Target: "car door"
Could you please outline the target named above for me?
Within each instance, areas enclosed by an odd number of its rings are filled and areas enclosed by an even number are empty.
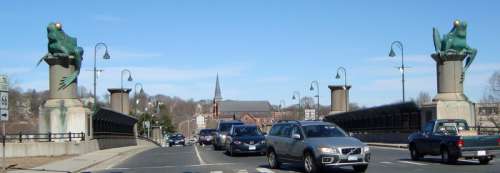
[[[420,153],[430,153],[431,151],[431,143],[430,136],[432,133],[434,126],[434,122],[432,121],[425,124],[424,130],[421,135],[420,134],[416,142],[416,144],[417,148]]]
[[[289,157],[294,160],[297,161],[301,161],[304,147],[304,135],[300,127],[296,125],[295,124],[292,128],[291,133],[290,139],[287,144],[288,148]],[[291,136],[294,134],[298,134],[302,137],[299,139],[295,139],[291,138]]]
[[[289,144],[292,139],[291,138],[292,125],[291,124],[287,124],[283,126],[281,130],[279,142],[278,147],[278,154],[281,158],[286,160],[290,160],[289,148]]]

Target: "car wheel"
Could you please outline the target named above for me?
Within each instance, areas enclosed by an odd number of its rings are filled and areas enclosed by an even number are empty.
[[[280,162],[279,162],[276,154],[274,150],[271,149],[267,154],[267,157],[268,163],[271,169],[279,169],[280,165]]]
[[[421,159],[422,159],[423,155],[419,153],[416,147],[417,146],[411,145],[410,148],[410,152],[411,158],[413,161],[417,161]]]
[[[441,160],[443,163],[452,164],[456,163],[458,159],[459,158],[457,158],[450,153],[447,148],[442,148],[441,151]]]
[[[311,154],[307,152],[306,152],[304,156],[304,164],[305,172],[308,173],[317,173],[319,168],[318,168],[317,164],[316,164],[312,154]]]
[[[369,165],[354,165],[353,168],[355,171],[356,172],[365,172],[367,170],[368,166]]]
[[[486,157],[481,157],[483,158],[479,158],[479,161],[481,165],[485,165],[489,164],[489,161],[492,160]]]

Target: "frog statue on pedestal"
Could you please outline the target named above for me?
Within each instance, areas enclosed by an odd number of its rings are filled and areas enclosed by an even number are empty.
[[[38,65],[44,60],[52,58],[67,58],[71,59],[71,62],[74,62],[75,70],[72,74],[64,77],[60,81],[59,85],[59,89],[63,89],[69,86],[71,83],[76,82],[78,76],[80,72],[81,65],[83,58],[83,49],[77,45],[77,39],[68,35],[64,32],[62,28],[62,24],[58,23],[50,23],[47,28],[48,46],[48,51],[49,53],[40,59],[37,65]]]
[[[465,55],[467,59],[466,59],[464,67],[464,74],[472,63],[477,53],[477,49],[472,48],[468,46],[466,42],[467,28],[467,24],[465,21],[455,20],[453,23],[453,27],[449,33],[443,36],[442,40],[437,29],[433,27],[433,36],[434,44],[436,52],[439,56],[444,57],[451,54],[460,55]]]

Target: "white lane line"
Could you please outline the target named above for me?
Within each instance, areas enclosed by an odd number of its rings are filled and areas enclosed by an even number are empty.
[[[223,171],[210,171],[210,173],[223,173]]]
[[[241,170],[237,171],[237,173],[248,173],[248,171],[246,170]]]
[[[408,151],[408,149],[402,148],[397,148],[389,147],[375,146],[370,146],[370,148],[384,149],[391,150],[406,151]]]
[[[205,165],[206,163],[205,162],[201,157],[197,148],[197,146],[193,147],[195,148],[195,151],[200,163],[200,165]]]
[[[429,165],[427,164],[414,162],[406,161],[399,161],[397,162],[410,164],[416,165],[423,166]]]
[[[195,167],[212,166],[219,166],[235,164],[236,163],[215,163],[215,164],[191,165],[181,165],[177,166],[175,165],[157,166],[143,167],[125,168],[112,168],[111,170],[117,169],[118,170],[125,170],[142,169],[157,169],[166,168],[183,167]]]
[[[383,161],[385,162],[379,162],[382,164],[395,164],[391,162]]]
[[[275,173],[271,170],[266,168],[256,168],[256,170],[260,173]]]

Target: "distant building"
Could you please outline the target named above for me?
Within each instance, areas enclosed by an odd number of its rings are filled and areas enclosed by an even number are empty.
[[[476,103],[475,106],[476,120],[477,126],[486,127],[493,127],[500,128],[500,112],[499,114],[500,107],[500,103]]]
[[[272,108],[271,104],[267,101],[248,101],[226,100],[222,101],[221,91],[219,81],[219,77],[217,74],[216,82],[215,93],[213,101],[213,105],[212,118],[216,120],[240,120],[248,124],[255,124],[261,127],[270,126],[274,120],[273,117]]]

